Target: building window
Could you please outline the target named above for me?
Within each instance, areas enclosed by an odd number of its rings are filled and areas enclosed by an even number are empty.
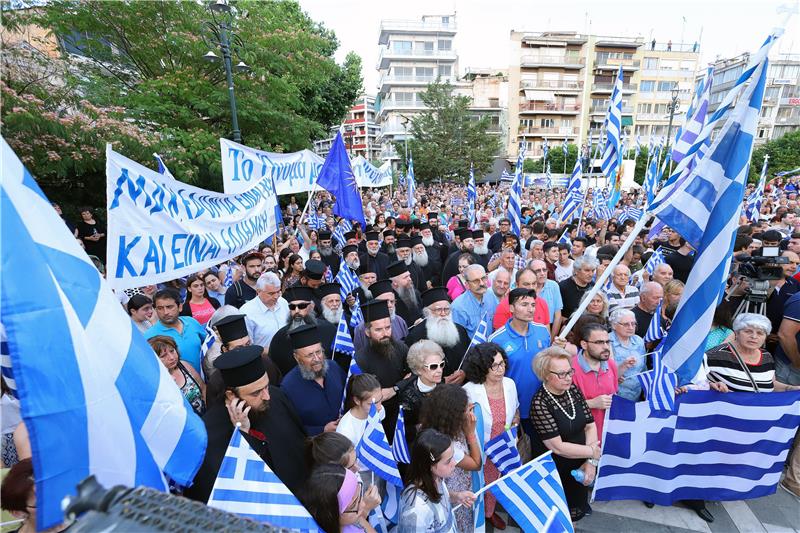
[[[433,67],[416,67],[416,74],[417,78],[433,79],[434,75],[434,71]]]
[[[639,86],[641,92],[654,92],[656,83],[655,80],[642,80]]]
[[[651,112],[651,104],[647,103],[647,104],[642,103],[637,105],[637,112],[639,113],[650,114]]]
[[[659,81],[658,84],[658,92],[668,92],[672,90],[673,88],[677,88],[677,82],[673,81]]]
[[[438,68],[438,75],[442,78],[448,78],[452,76],[452,66],[450,65],[439,65]]]
[[[411,52],[412,48],[412,41],[393,41],[392,47],[395,52],[402,53],[407,53]]]
[[[541,119],[540,120],[540,126],[543,128],[554,128],[555,126],[555,122],[553,119],[549,118],[543,118]]]
[[[643,69],[652,69],[654,70],[658,68],[658,58],[652,57],[654,58],[647,57],[645,59],[644,57]]]
[[[444,51],[448,51],[452,50],[452,41],[450,40],[445,40],[439,39],[438,42],[438,50]]]
[[[394,75],[400,78],[410,78],[413,74],[413,67],[394,66],[393,71]]]

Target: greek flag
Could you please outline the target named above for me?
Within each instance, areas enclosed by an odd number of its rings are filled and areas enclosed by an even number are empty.
[[[407,206],[409,209],[413,209],[415,205],[415,198],[416,186],[414,173],[413,160],[413,154],[409,154],[409,160],[407,174]]]
[[[662,356],[662,346],[661,345],[652,353],[653,365],[653,370],[636,375],[648,401],[652,411],[673,411],[675,404],[675,389],[678,385],[677,375],[669,370],[663,363]]]
[[[357,289],[359,285],[358,277],[347,264],[343,257],[340,262],[340,268],[334,280],[341,285],[340,292],[342,300],[346,300],[347,296]]]
[[[651,205],[655,198],[657,191],[657,187],[659,179],[658,172],[658,164],[659,160],[656,152],[650,160],[645,175],[643,185],[646,194],[647,206]]]
[[[618,220],[621,223],[627,220],[633,220],[638,222],[645,212],[641,209],[636,208],[632,206],[624,206]]]
[[[567,187],[566,196],[558,221],[559,224],[563,224],[577,218],[579,210],[583,208],[584,195],[581,191],[582,162],[580,158],[576,158],[575,165]]]
[[[153,155],[156,161],[157,165],[157,169],[159,173],[166,176],[174,179],[173,175],[166,166],[162,158],[158,153],[154,153]]]
[[[346,239],[344,238],[344,234],[350,231],[354,228],[349,220],[342,218],[334,229],[332,235],[341,246],[344,246],[346,243]]]
[[[737,82],[740,86],[752,78],[745,91],[733,89],[741,97],[707,153],[691,171],[690,178],[675,184],[665,201],[659,202],[666,188],[659,195],[654,202],[653,213],[663,222],[679,233],[698,251],[673,322],[664,344],[664,362],[678,373],[681,384],[692,381],[702,363],[705,337],[710,329],[714,311],[723,295],[745,187],[757,124],[763,98],[768,61],[767,54],[776,37],[772,34],[759,51],[752,56],[752,62]],[[721,119],[712,117],[707,128]],[[727,105],[730,93],[723,98],[723,107]]]
[[[317,524],[305,508],[241,435],[240,430],[234,430],[230,442],[223,459],[208,502],[209,506],[260,522],[264,522],[278,528],[286,528],[294,531],[309,532],[319,532]]]
[[[344,414],[345,410],[346,397],[347,391],[347,384],[352,376],[362,374],[361,368],[357,365],[354,354],[353,356],[352,354],[345,383],[345,387],[343,391],[341,404],[340,409],[340,413]],[[337,334],[338,337],[338,331]]]
[[[567,157],[569,152],[567,139],[566,136],[564,140],[562,143],[562,153],[565,159],[565,161]]]
[[[515,178],[515,175],[510,173],[506,170],[503,170],[500,177],[500,181],[508,181],[513,182]]]
[[[3,379],[10,390],[10,394],[15,398],[17,398],[16,385],[13,375],[13,371],[11,367],[11,362],[9,349],[5,329],[2,323],[0,323],[0,369]]]
[[[523,174],[523,170],[525,154],[525,144],[521,142],[515,172],[515,177],[509,194],[508,209],[508,218],[510,219],[513,233],[519,236],[521,229],[521,206],[522,186],[524,178]]]
[[[233,283],[233,266],[230,262],[227,269],[226,270],[226,274],[222,284],[226,289],[230,287]]]
[[[392,450],[387,440],[374,403],[370,408],[365,432],[356,447],[356,453],[358,458],[364,465],[386,481],[399,487],[403,485]]]
[[[355,349],[353,341],[349,331],[348,325],[343,312],[338,324],[337,330],[332,347],[331,348],[332,352],[337,352],[347,354],[352,357],[355,353]]]
[[[360,307],[360,300],[357,295],[355,298],[355,304],[354,308],[351,312],[350,327],[354,329],[364,322],[364,317]]]
[[[479,344],[487,342],[488,336],[488,324],[485,316],[484,316],[476,329],[476,331],[472,338],[469,346],[470,348]]]
[[[758,184],[748,197],[745,210],[745,214],[750,222],[757,222],[760,217],[760,211],[763,200],[767,173],[769,154],[765,155]]]
[[[468,206],[469,223],[471,228],[474,227],[476,220],[476,208],[477,194],[474,176],[474,169],[471,163],[470,168],[469,180],[467,189],[467,193],[469,208]]]
[[[548,452],[500,479],[490,489],[502,506],[517,523],[522,531],[532,532],[542,530],[550,515],[553,507],[558,509],[556,520],[560,526],[560,531],[572,532],[574,531],[559,475],[552,457],[552,452]]]
[[[568,226],[566,227],[565,227],[563,232],[557,242],[560,244],[566,244],[571,247],[572,245],[571,240],[569,236],[569,226]]]
[[[522,462],[516,443],[517,440],[516,427],[512,427],[487,442],[484,448],[486,455],[500,472],[502,476],[521,466]]]
[[[324,277],[326,283],[331,283],[335,280],[334,279],[330,266],[329,266],[325,268]]]
[[[662,318],[661,314],[663,302],[663,299],[657,306],[644,337],[644,342],[651,342],[662,339],[666,333],[662,325]]]
[[[206,334],[204,339],[201,344],[201,361],[206,355],[208,351],[215,343],[217,338],[215,333],[210,325],[206,324],[205,329]],[[199,371],[202,372],[202,363]]]
[[[601,170],[611,184],[612,190],[608,205],[613,209],[616,205],[620,196],[620,180],[619,171],[622,159],[621,143],[622,115],[622,96],[623,74],[622,64],[620,65],[614,87],[612,92],[607,115],[605,120],[606,136],[606,144],[601,165]]]
[[[637,134],[635,138],[635,149],[634,160],[638,159],[639,155],[640,155],[641,149],[640,135]]]
[[[779,172],[774,175],[777,177],[791,176],[795,174],[800,174],[800,167],[799,167],[792,170]]]
[[[665,263],[663,252],[661,247],[660,247],[654,251],[644,266],[644,270],[651,276],[652,276],[655,269],[658,265]]]
[[[406,437],[404,414],[404,408],[400,407],[392,445],[392,451],[394,459],[399,463],[403,463],[410,464],[411,460]]]
[[[593,204],[593,216],[598,220],[610,220],[613,216],[613,212],[609,205],[609,200],[604,191],[600,190],[596,190],[594,195]]]
[[[655,138],[652,134],[649,136],[648,143],[648,155],[652,157],[654,149],[654,142]]]
[[[679,163],[687,154],[689,150],[695,142],[702,131],[705,124],[709,105],[710,91],[713,84],[713,67],[708,67],[705,79],[700,81],[697,88],[691,105],[687,113],[685,123],[678,135],[671,152],[671,158],[675,163]]]
[[[63,522],[62,498],[75,492],[76,485],[91,474],[103,485],[147,486],[167,490],[165,474],[181,486],[190,484],[203,459],[208,438],[203,424],[125,312],[99,272],[51,206],[34,179],[3,138],[0,179],[0,235],[2,263],[0,282],[0,311],[7,338],[7,349],[21,407],[21,415],[28,429],[32,454],[36,461],[37,525],[41,530]],[[70,438],[56,438],[68,427]]]
[[[547,189],[551,189],[553,188],[553,184],[551,172],[550,167],[550,163],[548,162],[546,166],[546,185]]]
[[[546,162],[549,152],[549,147],[547,138],[545,138],[542,145],[543,157],[543,163]]]
[[[719,501],[733,501],[760,497],[775,493],[791,443],[800,423],[800,392],[761,394],[731,392],[722,394],[712,391],[691,391],[677,396],[675,412],[666,417],[654,415],[647,401],[635,403],[615,395],[607,415],[604,431],[603,448],[594,494],[594,500],[640,500],[667,506],[679,500],[696,499]]]

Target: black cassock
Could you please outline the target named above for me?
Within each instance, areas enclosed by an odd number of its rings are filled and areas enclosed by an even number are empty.
[[[450,375],[458,369],[471,341],[467,330],[459,324],[455,324],[459,334],[459,341],[452,347],[447,348],[442,346],[445,357],[446,366],[443,375],[445,377]],[[404,341],[409,347],[420,340],[428,339],[426,324],[427,321],[424,321],[410,328],[407,336]]]
[[[390,359],[374,352],[369,345],[356,354],[356,361],[362,372],[372,374],[376,376],[382,388],[391,388],[400,382],[409,371],[406,362],[408,347],[401,343],[393,340],[395,353]],[[398,397],[396,396],[382,403],[386,413],[385,417],[382,423],[389,442],[391,443],[395,430],[395,426],[399,411]]]
[[[363,253],[359,255],[359,260],[362,265],[366,265],[368,269],[376,274],[378,280],[388,279],[387,268],[391,261],[389,257],[384,253],[379,251],[374,257],[367,253]]]
[[[269,386],[270,406],[263,416],[251,425],[251,430],[259,436],[248,433],[244,437],[256,453],[262,458],[289,489],[297,495],[307,476],[304,454],[304,443],[307,435],[295,410],[283,392],[277,387]],[[184,495],[192,500],[207,502],[234,429],[224,403],[212,406],[203,417],[208,436],[208,443],[204,459],[191,487],[185,490]]]
[[[293,351],[289,335],[289,325],[286,325],[277,331],[271,340],[268,353],[269,357],[275,364],[284,376],[288,374],[297,364],[294,358]],[[332,325],[321,317],[316,323],[320,342],[328,359],[332,359],[332,347],[335,339],[337,327]],[[349,366],[349,358],[343,368],[346,371]],[[342,367],[343,362],[337,361]]]
[[[400,297],[398,293],[394,290],[395,298],[395,306],[396,314],[405,320],[409,327],[413,325],[417,319],[422,318],[422,314],[418,304],[416,307],[409,307]],[[421,304],[421,296],[419,290],[415,290],[417,302]]]

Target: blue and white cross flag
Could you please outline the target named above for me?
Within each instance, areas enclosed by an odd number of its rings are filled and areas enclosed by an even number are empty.
[[[677,396],[675,410],[667,417],[654,414],[648,402],[633,402],[615,395],[604,425],[603,448],[593,498],[598,501],[621,500],[638,500],[668,506],[679,500],[698,499],[716,501],[734,501],[760,497],[775,493],[792,442],[800,424],[800,392],[762,394],[690,390]]]
[[[671,371],[663,364],[662,351],[662,347],[660,344],[652,355],[653,365],[653,369],[636,376],[639,381],[650,407],[653,412],[662,411],[673,411],[675,406],[675,390],[678,384],[677,375]]]
[[[512,427],[487,442],[484,448],[486,455],[500,472],[502,477],[522,465],[521,457],[517,448],[517,427]]]
[[[398,463],[411,464],[410,452],[406,436],[404,413],[404,410],[401,405],[398,416],[392,445],[393,456]]]
[[[366,429],[356,448],[356,454],[358,458],[367,468],[386,481],[399,487],[403,486],[393,451],[388,442],[375,405],[373,402],[368,415]]]
[[[164,367],[123,309],[104,279],[57,214],[33,178],[3,138],[0,183],[1,246],[0,307],[22,417],[28,429],[33,460],[37,501],[37,525],[44,529],[64,521],[61,503],[64,497],[75,493],[77,483],[93,474],[103,486],[147,486],[167,491],[166,475],[180,485],[190,485],[204,457],[207,439],[203,421],[195,414]]]
[[[310,533],[319,531],[319,527],[306,509],[241,435],[241,431],[235,430],[224,456],[208,502],[209,506],[260,522],[265,522],[275,527]]]

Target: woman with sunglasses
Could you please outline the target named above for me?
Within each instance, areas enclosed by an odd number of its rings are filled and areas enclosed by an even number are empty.
[[[475,494],[470,491],[450,491],[445,481],[452,476],[456,469],[455,450],[450,437],[434,429],[425,429],[418,436],[411,451],[411,460],[408,484],[402,492],[400,506],[400,516],[397,533],[415,533],[419,532],[442,533],[454,533],[458,531],[453,510],[453,504],[459,504],[470,508],[475,500]]]
[[[406,436],[409,446],[413,443],[416,433],[416,426],[419,420],[419,412],[423,401],[442,381],[445,363],[445,358],[442,348],[432,340],[420,340],[412,345],[409,349],[406,360],[413,376],[402,382],[398,386],[399,390],[398,395],[399,402],[404,413]]]
[[[456,467],[446,481],[447,487],[452,493],[460,493],[472,489],[471,472],[482,468],[481,452],[476,433],[476,418],[473,412],[473,406],[469,401],[466,391],[460,386],[453,384],[443,384],[436,387],[424,400],[420,416],[420,430],[431,428],[441,432],[451,440],[454,453],[453,460]],[[471,509],[464,507],[455,512],[458,531],[462,533],[471,532],[473,528],[473,518]]]
[[[553,458],[561,479],[570,513],[573,522],[582,519],[590,509],[588,502],[588,487],[594,480],[600,453],[600,448],[595,421],[583,395],[573,381],[574,372],[569,354],[563,348],[552,346],[538,353],[532,363],[534,372],[543,384],[533,396],[530,409],[533,426],[547,448],[553,452]],[[572,470],[582,470],[585,478],[581,484],[571,474]]]
[[[364,531],[374,533],[375,529],[368,522],[368,514],[381,503],[376,486],[371,486],[365,490],[358,476],[350,470],[339,464],[328,463],[319,465],[312,470],[302,500],[305,506],[323,532],[328,533],[356,533]]]
[[[462,386],[468,395],[470,403],[476,403],[481,407],[483,427],[478,429],[483,431],[485,443],[506,431],[509,427],[518,425],[520,420],[518,395],[516,386],[513,380],[505,376],[508,359],[503,349],[495,343],[482,343],[470,349],[464,363],[464,370],[467,382]],[[497,499],[488,491],[485,496],[486,520],[497,530],[503,530],[506,526],[505,521],[494,512]],[[487,484],[499,478],[500,472],[490,459],[484,463],[484,479]]]

